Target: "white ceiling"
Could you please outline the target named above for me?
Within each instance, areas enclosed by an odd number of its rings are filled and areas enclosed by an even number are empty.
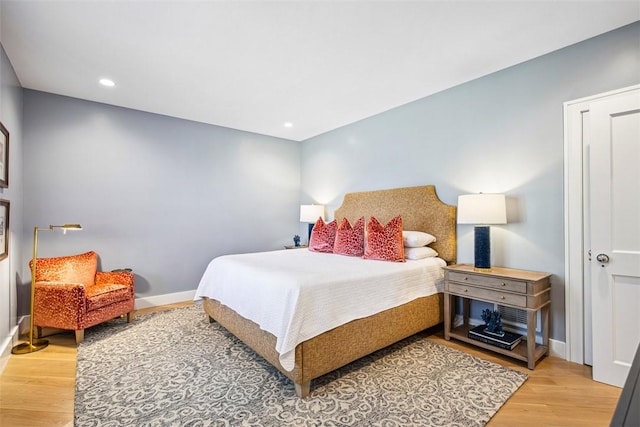
[[[303,140],[639,20],[640,1],[524,1],[206,1],[94,0],[59,1],[1,0],[1,41],[23,87],[43,91],[294,140]],[[100,77],[112,78],[117,86],[109,89],[97,85]],[[282,126],[286,121],[294,124],[289,128]]]

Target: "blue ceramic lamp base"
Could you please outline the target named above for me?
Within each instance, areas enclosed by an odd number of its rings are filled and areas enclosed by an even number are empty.
[[[490,226],[474,226],[474,269],[478,271],[490,271],[491,269],[490,233]]]

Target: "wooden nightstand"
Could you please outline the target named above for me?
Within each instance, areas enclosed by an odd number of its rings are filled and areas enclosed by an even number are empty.
[[[460,264],[445,267],[445,289],[444,293],[445,323],[445,340],[453,338],[527,362],[528,369],[534,369],[536,361],[548,353],[550,293],[550,274],[537,272],[495,267],[488,272],[474,270],[472,265]],[[524,310],[527,314],[527,333],[524,341],[511,350],[501,348],[469,338],[467,333],[474,327],[468,324],[470,303],[472,299]],[[463,298],[463,324],[452,329],[456,297]],[[536,344],[535,339],[538,309],[541,314],[542,344]]]
[[[302,245],[302,244],[298,246],[292,245],[285,245],[285,249],[299,249],[306,248],[309,246],[307,245]]]

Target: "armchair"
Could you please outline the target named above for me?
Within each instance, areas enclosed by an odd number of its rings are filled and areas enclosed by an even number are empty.
[[[84,340],[84,329],[127,313],[127,322],[131,321],[135,298],[133,274],[128,272],[97,272],[97,252],[90,251],[82,254],[51,258],[37,258],[36,275],[34,289],[33,324],[36,328],[36,336],[41,336],[43,327],[74,330],[77,344]]]

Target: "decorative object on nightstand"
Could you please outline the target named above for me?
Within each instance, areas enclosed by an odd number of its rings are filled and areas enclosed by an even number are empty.
[[[482,319],[485,323],[485,325],[480,325],[470,330],[467,337],[506,349],[511,350],[520,343],[522,339],[522,335],[506,332],[503,329],[500,311],[496,310],[484,309],[482,312]]]
[[[31,265],[31,275],[32,279],[30,295],[30,316],[29,337],[29,341],[15,346],[11,349],[13,354],[26,354],[42,350],[48,346],[48,340],[38,339],[33,339],[34,321],[34,298],[36,282],[37,264],[37,253],[38,235],[39,231],[52,231],[57,228],[62,229],[65,235],[67,230],[82,230],[82,226],[78,224],[65,224],[63,225],[51,225],[47,228],[34,227],[33,253]]]
[[[324,205],[313,205],[300,205],[300,222],[308,223],[308,238],[310,239],[311,234],[313,227],[315,223],[320,216],[324,221]]]
[[[498,336],[504,335],[500,312],[497,310],[492,310],[486,309],[482,311],[482,319],[486,324],[485,331],[490,334]]]
[[[489,224],[507,224],[505,195],[501,194],[490,194],[478,193],[480,194],[462,195],[458,197],[458,224],[474,224],[474,267],[479,271],[489,271],[491,267],[490,236],[490,229]]]
[[[453,338],[527,362],[528,369],[534,369],[536,361],[548,353],[549,345],[550,274],[547,273],[495,267],[490,272],[478,271],[470,264],[445,266],[444,313],[445,327],[444,332],[446,341]],[[475,327],[469,324],[470,300],[477,300],[526,311],[526,344],[520,345],[517,337],[489,343],[474,336],[470,336],[471,331],[485,330],[486,325]],[[453,321],[457,298],[462,298],[462,324],[453,328]],[[538,311],[541,317],[541,344],[536,344],[536,331]]]
[[[300,246],[300,236],[298,235],[294,235],[293,239],[294,245],[295,246],[297,247]]]

